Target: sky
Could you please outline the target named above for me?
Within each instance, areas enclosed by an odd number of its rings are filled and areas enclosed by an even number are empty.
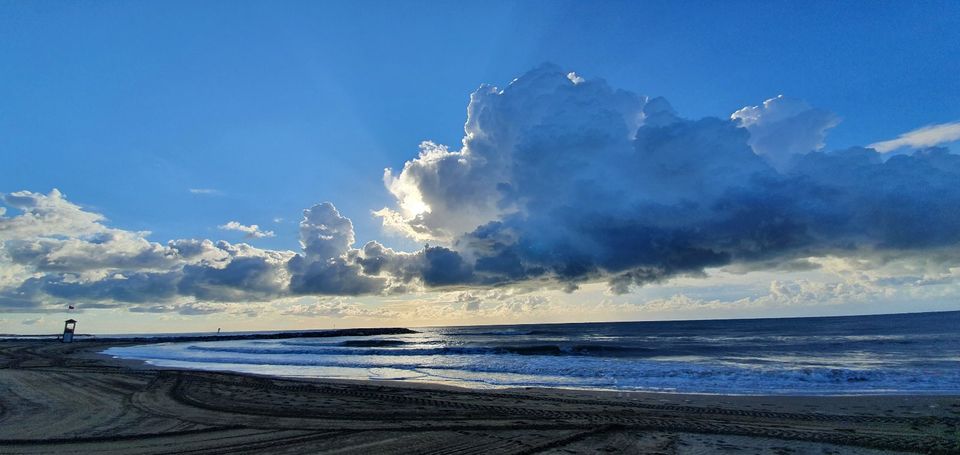
[[[51,333],[71,315],[84,333],[324,328],[334,326],[426,325],[827,315],[960,309],[960,157],[960,10],[954,2],[533,2],[0,2],[0,333]]]

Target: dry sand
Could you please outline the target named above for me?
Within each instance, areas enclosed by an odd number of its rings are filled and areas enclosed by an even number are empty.
[[[0,341],[0,453],[125,453],[150,454],[173,453],[342,453],[370,455],[380,453],[446,453],[471,454],[516,453],[781,454],[960,453],[960,397],[899,396],[865,397],[750,397],[522,389],[487,391],[393,383],[277,379],[250,375],[159,369],[138,362],[120,361],[96,353],[123,342],[80,342],[68,345],[47,341]]]

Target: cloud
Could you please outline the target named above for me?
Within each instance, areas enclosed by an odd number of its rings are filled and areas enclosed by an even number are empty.
[[[623,310],[632,306],[641,311],[650,312],[672,312],[681,311],[696,315],[705,311],[733,311],[747,309],[774,314],[791,311],[795,314],[818,314],[803,308],[848,307],[844,312],[851,312],[851,307],[862,306],[860,312],[877,312],[876,306],[905,301],[930,308],[945,309],[944,305],[953,305],[959,287],[954,275],[951,279],[929,279],[916,277],[863,274],[861,269],[856,268],[847,273],[820,281],[805,279],[772,279],[766,289],[753,296],[735,298],[699,297],[690,295],[682,289],[667,297],[650,299],[636,303],[619,304]],[[829,258],[836,261],[847,261],[841,258]]]
[[[304,210],[300,228],[300,242],[303,252],[291,258],[288,264],[291,274],[290,291],[295,294],[344,295],[360,295],[380,292],[385,286],[385,279],[362,273],[362,266],[346,255],[353,252],[352,247],[355,240],[352,222],[348,218],[343,217],[331,203],[326,202]]]
[[[188,191],[192,194],[203,195],[218,196],[223,194],[223,192],[219,190],[215,189],[205,188],[189,188]]]
[[[15,238],[45,238],[94,234],[108,231],[100,222],[105,219],[102,215],[84,210],[78,205],[68,202],[63,194],[56,188],[46,195],[24,191],[5,194],[0,193],[0,201],[11,208],[21,211],[20,216],[0,218],[0,242]]]
[[[237,231],[245,233],[247,238],[268,238],[275,237],[275,233],[273,231],[265,230],[261,230],[259,226],[255,224],[251,225],[244,225],[236,221],[230,221],[225,224],[218,226],[219,229],[224,230]]]
[[[126,231],[105,226],[103,217],[66,200],[56,189],[47,195],[23,191],[4,196],[3,202],[21,211],[17,216],[0,216],[0,311],[40,311],[70,303],[86,308],[116,307],[120,301],[136,312],[177,312],[183,314],[223,311],[222,306],[199,305],[203,303],[263,302],[299,295],[359,295],[403,292],[422,285],[437,286],[463,283],[470,271],[458,254],[438,246],[411,253],[398,252],[371,241],[361,249],[354,248],[353,223],[328,202],[304,210],[300,226],[301,252],[260,249],[250,245],[200,239],[178,239],[162,244],[147,240],[147,233]],[[260,232],[254,225],[246,231]]]
[[[474,289],[437,293],[432,298],[420,299],[413,303],[395,305],[390,308],[393,312],[408,319],[428,321],[444,321],[448,323],[483,320],[490,322],[515,321],[519,318],[548,315],[559,309],[558,305],[545,295],[536,295],[517,288],[495,288],[493,289]]]
[[[434,287],[465,285],[474,283],[472,267],[458,252],[444,247],[427,247],[416,252],[397,252],[375,241],[369,242],[359,249],[354,248],[355,237],[351,220],[341,215],[332,203],[326,202],[304,210],[300,228],[300,239],[302,253],[291,258],[288,265],[291,275],[290,292],[295,295],[356,295],[405,292],[410,285]]]
[[[810,107],[805,101],[780,95],[765,101],[761,106],[747,106],[733,113],[730,118],[750,132],[750,138],[748,143],[757,154],[766,158],[771,165],[780,170],[786,170],[796,156],[822,149],[827,131],[839,123],[840,119],[834,113]]]
[[[931,147],[951,142],[960,140],[960,122],[952,122],[925,126],[902,134],[894,139],[874,143],[867,146],[879,152],[884,153],[907,147],[912,148],[918,148]]]
[[[940,150],[927,150],[885,161],[876,152],[861,148],[822,152],[825,133],[839,122],[835,115],[783,96],[736,111],[730,118],[683,119],[661,98],[650,98],[611,88],[602,81],[568,77],[568,73],[548,64],[521,76],[504,89],[483,86],[471,95],[462,147],[458,151],[429,141],[422,143],[418,157],[406,163],[398,174],[388,169],[384,181],[397,203],[376,212],[386,227],[417,240],[435,242],[449,249],[442,270],[458,273],[439,282],[474,285],[556,281],[572,289],[582,282],[606,278],[616,292],[681,275],[700,275],[706,267],[791,264],[798,258],[831,254],[864,255],[878,251],[921,256],[927,249],[960,243],[960,219],[952,208],[960,205],[960,188],[948,182],[960,180],[960,158]]]
[[[270,300],[285,293],[289,278],[284,265],[296,253],[256,249],[248,245],[192,239],[171,241],[164,245],[147,240],[148,233],[121,230],[105,226],[104,217],[70,202],[56,189],[45,195],[24,191],[3,195],[0,201],[21,212],[13,216],[0,216],[0,311],[38,311],[65,303],[84,303],[88,307],[123,302],[135,304],[186,300],[231,301]]]
[[[398,313],[380,308],[368,308],[360,304],[345,302],[342,298],[326,299],[305,298],[298,301],[298,302],[285,308],[282,312],[283,315],[302,317],[353,318],[396,318]]]
[[[585,283],[606,281],[614,294],[679,277],[697,277],[716,267],[742,271],[810,269],[822,264],[815,259],[829,257],[891,263],[906,258],[957,264],[953,251],[960,249],[960,157],[934,147],[888,158],[869,148],[823,151],[824,137],[838,117],[782,96],[739,110],[729,118],[684,119],[665,99],[642,96],[546,64],[523,75],[503,89],[484,85],[471,95],[459,150],[427,140],[399,172],[386,169],[383,182],[395,201],[376,212],[386,228],[430,244],[417,251],[397,251],[375,241],[357,246],[353,223],[328,201],[305,209],[299,222],[299,251],[271,250],[207,239],[176,239],[163,244],[148,240],[149,233],[110,228],[103,216],[71,202],[56,189],[45,195],[24,191],[2,195],[0,201],[14,213],[0,212],[0,311],[37,311],[67,302],[107,305],[122,303],[136,311],[169,311],[191,314],[225,310],[229,305],[321,296],[391,295],[424,290],[533,289],[548,287],[570,291]],[[478,301],[458,302],[458,311],[501,314],[542,309],[543,303],[524,295],[494,306]],[[260,238],[274,233],[233,221],[220,227]],[[351,311],[330,302],[301,311],[333,316]],[[948,279],[925,272],[909,272],[924,279]]]
[[[290,275],[284,264],[294,256],[291,252],[258,249],[245,244],[232,245],[226,242],[219,242],[216,247],[219,253],[226,255],[216,262],[204,261],[184,264],[177,285],[176,294],[184,296],[189,296],[202,301],[240,302],[245,301],[268,301],[285,294]]]

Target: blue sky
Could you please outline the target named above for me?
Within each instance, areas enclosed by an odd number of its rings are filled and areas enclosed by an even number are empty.
[[[956,5],[949,2],[851,2],[767,2],[762,9],[752,2],[672,2],[662,5],[639,2],[550,2],[283,2],[76,2],[4,3],[0,17],[0,148],[7,164],[0,169],[5,191],[61,189],[75,200],[99,209],[118,226],[154,232],[157,239],[214,235],[209,230],[229,219],[264,226],[279,216],[295,222],[301,209],[321,200],[332,200],[353,219],[360,240],[380,239],[379,223],[367,213],[390,202],[379,179],[384,167],[401,167],[423,139],[455,145],[460,139],[468,94],[482,83],[501,85],[542,62],[552,62],[586,76],[606,78],[611,85],[651,96],[665,96],[685,116],[723,115],[782,93],[838,113],[844,120],[830,135],[829,147],[872,143],[924,125],[960,120],[960,60],[949,52],[960,47]],[[265,246],[294,248],[296,224],[276,225],[277,238],[261,242]],[[187,193],[188,188],[217,189],[221,196],[207,197]]]
[[[248,242],[263,249],[298,250],[302,210],[327,200],[352,221],[358,245],[374,239],[393,249],[412,251],[424,240],[385,229],[372,211],[396,205],[396,197],[383,186],[383,168],[398,170],[417,156],[420,141],[429,140],[459,149],[470,94],[484,82],[502,87],[544,62],[640,95],[664,96],[684,118],[727,117],[734,111],[783,94],[835,114],[840,122],[831,129],[823,151],[872,144],[924,126],[960,121],[960,12],[955,2],[534,2],[0,2],[0,192],[61,190],[70,201],[107,218],[106,225],[128,231],[149,231],[152,242],[191,238]],[[258,226],[276,236],[244,240],[243,233],[219,229],[229,221]]]

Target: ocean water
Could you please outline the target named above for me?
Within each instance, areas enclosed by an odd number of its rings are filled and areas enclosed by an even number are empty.
[[[960,394],[960,311],[951,312],[869,316],[782,319],[560,324],[420,328],[416,334],[382,336],[169,343],[110,348],[105,353],[122,358],[139,359],[161,366],[256,373],[281,376],[412,381],[449,384],[477,388],[520,387],[550,387],[725,394],[894,394],[899,393]]]

